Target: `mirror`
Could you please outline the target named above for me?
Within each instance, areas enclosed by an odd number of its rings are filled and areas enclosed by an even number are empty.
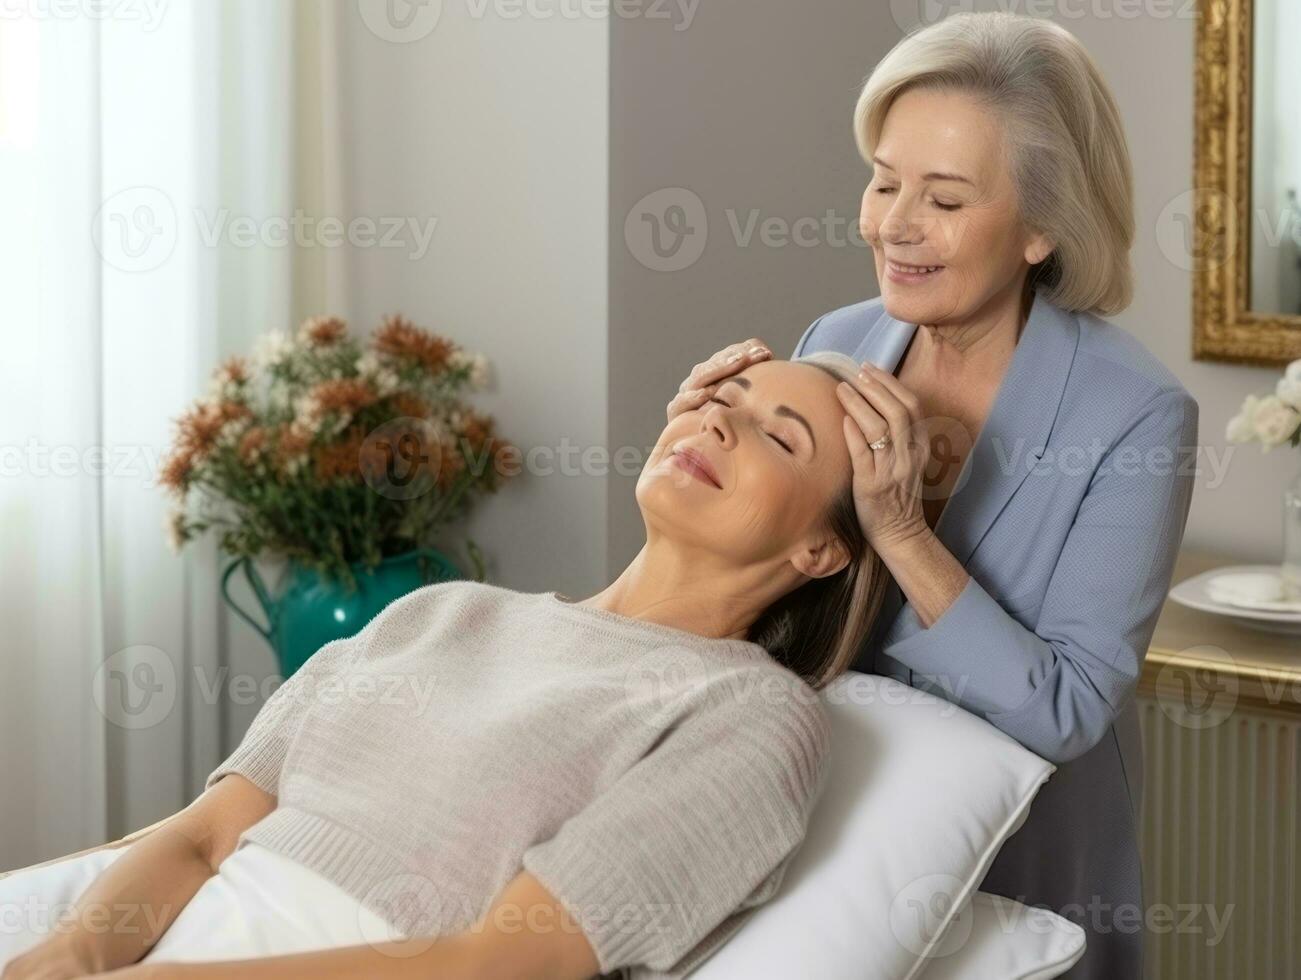
[[[1271,314],[1301,315],[1301,169],[1301,61],[1296,56],[1296,43],[1301,37],[1301,5],[1292,0],[1255,0],[1252,100],[1251,177],[1252,212],[1250,286],[1250,310]]]
[[[1194,278],[1194,359],[1277,365],[1301,357],[1301,61],[1295,57],[1295,40],[1301,36],[1301,5],[1294,0],[1204,0],[1198,4],[1197,55],[1195,70],[1195,186],[1186,203],[1187,215],[1172,214],[1172,226],[1189,231],[1187,252]]]

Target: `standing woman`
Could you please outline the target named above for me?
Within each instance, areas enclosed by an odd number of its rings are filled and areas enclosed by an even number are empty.
[[[1071,34],[1052,22],[1004,13],[957,14],[903,38],[868,77],[853,120],[859,149],[874,170],[862,202],[861,230],[873,253],[881,297],[826,313],[804,332],[794,355],[831,348],[870,363],[854,385],[841,385],[859,520],[895,581],[855,668],[891,676],[962,705],[1058,766],[980,887],[1056,911],[1086,929],[1087,951],[1068,977],[1122,980],[1141,977],[1144,911],[1138,845],[1143,750],[1133,694],[1183,535],[1193,486],[1199,406],[1175,377],[1134,336],[1101,318],[1125,309],[1133,294],[1129,253],[1135,230],[1131,166],[1118,108],[1095,64]],[[695,369],[669,407],[669,417],[703,406],[726,376],[771,353],[757,340],[728,348]]]

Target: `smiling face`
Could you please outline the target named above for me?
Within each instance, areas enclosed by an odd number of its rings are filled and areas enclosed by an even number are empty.
[[[714,554],[739,568],[767,562],[775,567],[789,563],[801,574],[817,577],[837,571],[845,562],[824,547],[820,559],[810,551],[828,542],[825,518],[832,504],[847,488],[853,472],[842,427],[846,413],[835,393],[837,379],[812,365],[775,360],[756,363],[720,384],[712,401],[674,418],[663,431],[639,479],[636,494],[650,533],[665,533]]]
[[[924,325],[964,319],[983,308],[994,295],[1018,284],[1030,266],[1047,258],[1053,248],[1046,238],[1023,226],[999,120],[966,94],[930,89],[909,89],[890,104],[874,154],[874,174],[863,196],[860,227],[864,239],[871,245],[884,304],[891,317]],[[917,268],[939,266],[935,272]],[[898,263],[914,268],[910,271],[899,268]]]

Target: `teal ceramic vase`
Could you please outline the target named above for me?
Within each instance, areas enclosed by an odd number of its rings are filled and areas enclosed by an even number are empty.
[[[325,579],[316,572],[292,560],[275,591],[269,590],[249,558],[235,559],[224,571],[220,588],[227,604],[266,639],[275,652],[283,679],[287,679],[326,642],[356,634],[391,601],[425,585],[464,577],[448,557],[433,549],[423,548],[389,557],[370,570],[358,562],[350,566],[358,587],[350,592],[344,584]],[[254,619],[229,595],[229,582],[233,574],[241,568],[266,617],[266,628]]]

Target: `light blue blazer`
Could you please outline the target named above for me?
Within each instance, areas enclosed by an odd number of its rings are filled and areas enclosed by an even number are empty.
[[[1024,825],[1003,847],[980,887],[1032,905],[1048,906],[1086,929],[1087,952],[1066,977],[1113,980],[1141,977],[1143,905],[1138,840],[1143,756],[1134,692],[1182,538],[1193,489],[1199,405],[1168,369],[1128,332],[1093,315],[1067,312],[1037,295],[997,395],[934,531],[972,578],[938,620],[925,629],[894,582],[855,669],[892,676],[963,706],[1059,767],[1037,796]],[[832,311],[815,321],[801,337],[794,355],[832,349],[895,371],[916,327],[892,318],[877,298]]]

